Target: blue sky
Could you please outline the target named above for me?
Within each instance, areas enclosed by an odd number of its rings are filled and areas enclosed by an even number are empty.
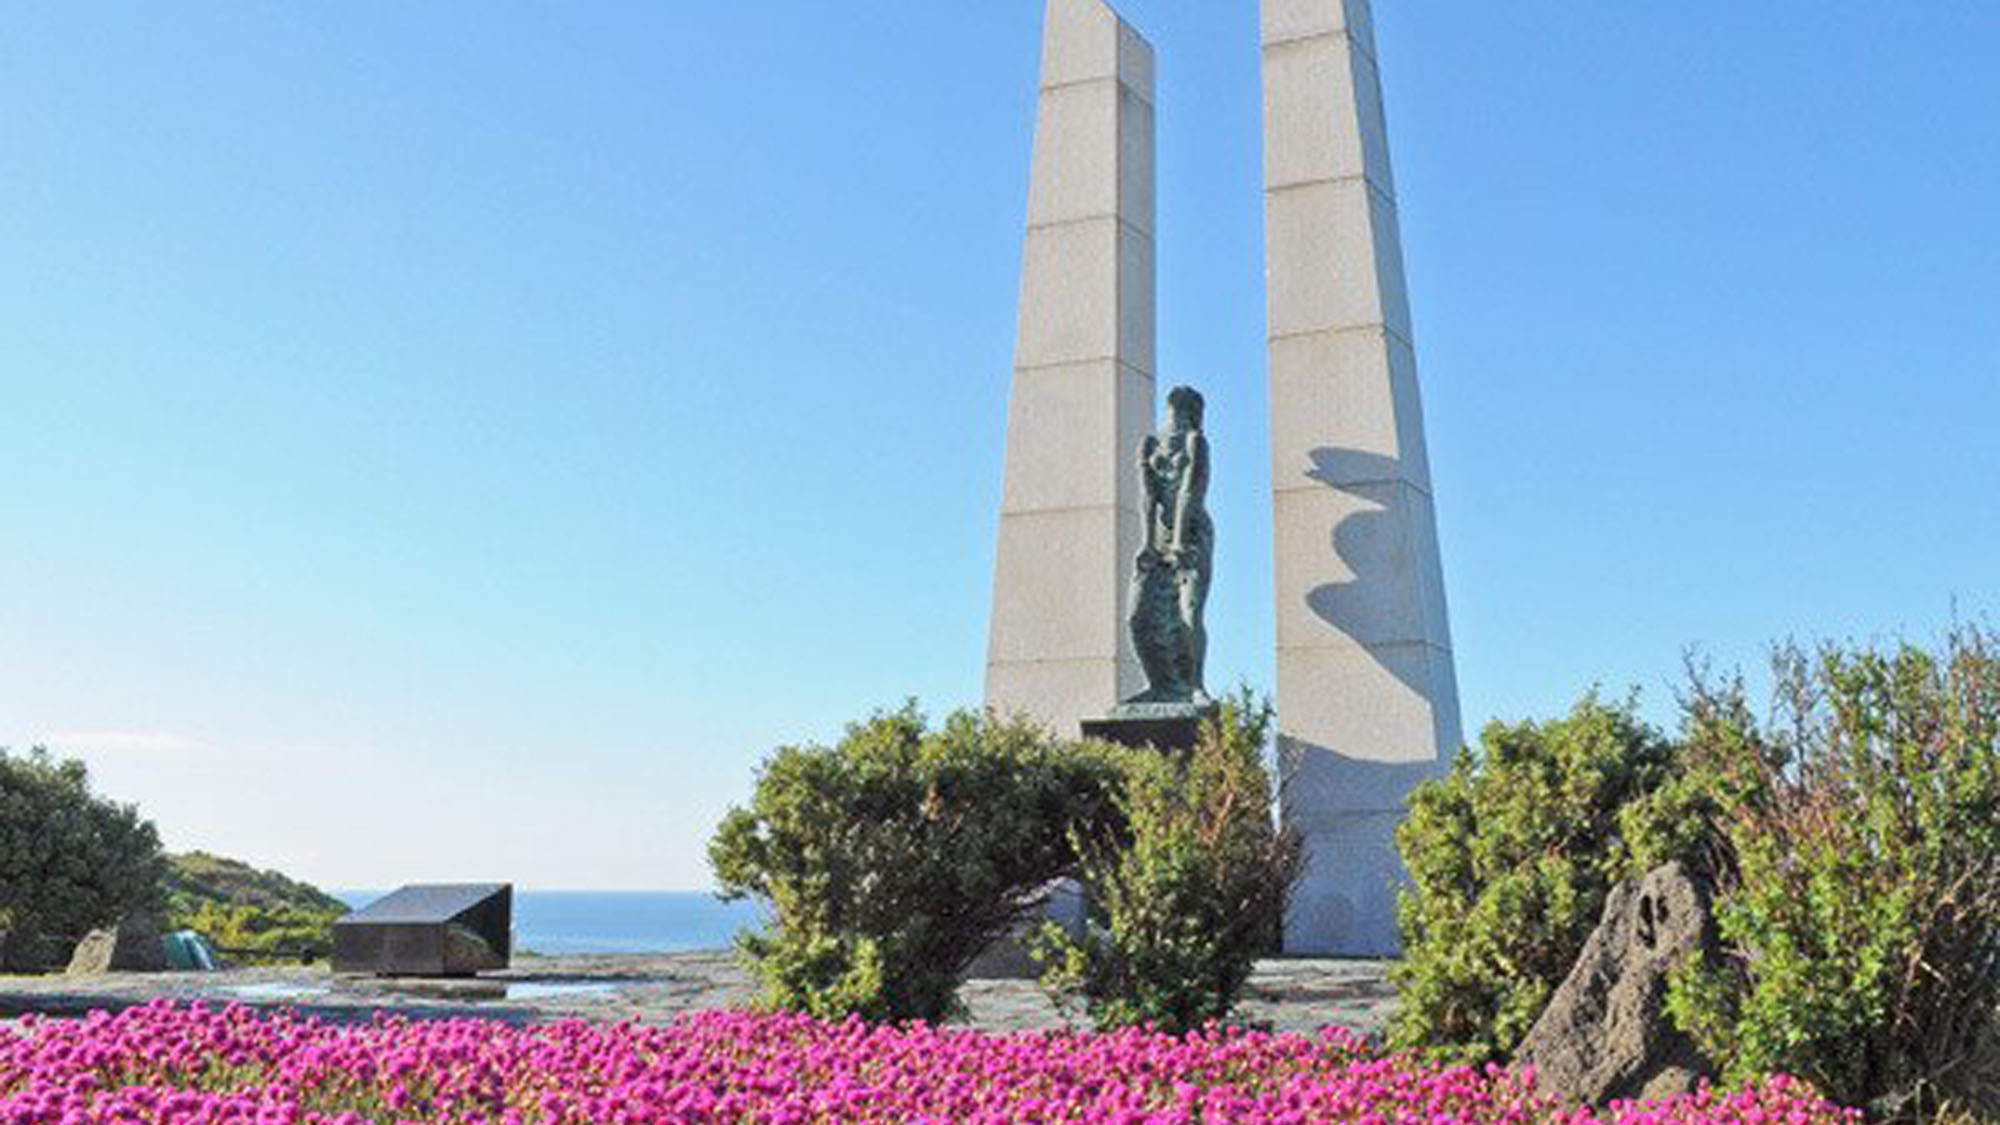
[[[540,886],[704,886],[703,839],[773,745],[836,736],[844,720],[915,695],[937,712],[979,697],[1039,41],[1035,0],[747,4],[19,4],[0,35],[0,707],[0,745],[46,741],[89,760],[106,792],[141,803],[175,847],[206,846],[338,886],[492,876]],[[1466,721],[1557,713],[1593,682],[1640,687],[1663,718],[1687,647],[1734,665],[1781,636],[1919,637],[2000,607],[2000,124],[2000,6],[1977,0],[1907,4],[1468,4],[1381,0],[1377,18]],[[1130,0],[1122,7],[1160,51],[1160,368],[1208,393],[1221,554],[1211,608],[1211,681],[1270,685],[1272,637],[1255,4]]]

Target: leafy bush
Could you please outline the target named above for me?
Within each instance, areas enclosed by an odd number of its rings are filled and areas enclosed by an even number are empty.
[[[1754,722],[1742,683],[1697,678],[1688,696],[1688,751],[1700,789],[1720,796],[1691,804],[1711,828],[1719,857],[1718,927],[1729,955],[1721,965],[1688,967],[1675,981],[1668,1002],[1676,1020],[1735,1075],[1780,1071],[1801,1075],[1846,1104],[1872,1103],[1879,1113],[1932,1110],[1943,1099],[1981,1101],[1981,1086],[1995,1081],[1987,1055],[2000,1002],[2000,648],[1991,632],[1968,628],[1951,636],[1942,651],[1782,647],[1774,658],[1775,718],[1767,727]],[[1997,1108],[1988,1092],[1978,1108],[1991,1117]]]
[[[1389,1037],[1399,1048],[1428,1048],[1469,1063],[1497,1060],[1511,1053],[1535,1022],[1595,928],[1611,888],[1636,866],[1621,829],[1620,809],[1658,789],[1670,776],[1675,758],[1670,742],[1637,717],[1634,700],[1612,706],[1591,693],[1563,720],[1488,725],[1478,751],[1461,751],[1449,775],[1417,788],[1396,839],[1412,884],[1398,896],[1404,959],[1391,971],[1400,999]],[[1655,830],[1638,867],[1670,857],[1684,841]]]
[[[0,930],[14,934],[7,951],[10,969],[40,970],[61,953],[60,944],[133,913],[158,911],[164,863],[156,830],[131,806],[110,802],[90,792],[87,768],[77,760],[56,760],[39,748],[17,756],[0,747]]]
[[[953,1012],[958,981],[974,958],[1025,916],[1039,889],[1076,866],[1069,830],[1110,818],[1119,781],[1117,758],[1100,748],[1062,743],[1029,724],[958,712],[933,731],[912,705],[852,726],[837,747],[784,748],[762,766],[750,807],[730,811],[710,845],[710,859],[725,897],[759,896],[769,901],[773,921],[767,932],[743,935],[739,945],[763,983],[766,1003],[827,1018],[853,1014],[872,1019],[942,1019]]]
[[[343,901],[311,885],[272,870],[260,870],[238,860],[198,851],[169,855],[166,885],[171,908],[192,908],[205,902],[258,907],[273,911],[344,914],[349,910]]]
[[[169,856],[166,882],[169,928],[197,930],[223,949],[272,955],[325,957],[331,949],[333,923],[349,912],[346,904],[314,887],[274,871],[258,870],[242,862],[197,851]]]
[[[170,913],[169,927],[196,931],[229,956],[314,960],[327,958],[332,948],[332,926],[345,913],[317,912],[206,901]]]
[[[1117,822],[1074,830],[1084,883],[1103,915],[1079,940],[1051,922],[1038,943],[1047,985],[1059,1000],[1080,1000],[1101,1029],[1149,1024],[1176,1034],[1229,1016],[1258,956],[1268,949],[1300,870],[1299,839],[1273,825],[1274,786],[1263,759],[1272,710],[1244,693],[1206,725],[1192,754],[1124,753],[1126,779]]]

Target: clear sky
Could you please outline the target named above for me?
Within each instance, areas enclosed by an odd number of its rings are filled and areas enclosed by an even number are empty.
[[[1038,57],[1038,0],[703,3],[47,3],[6,4],[0,78],[0,744],[48,743],[89,760],[104,791],[142,804],[173,847],[208,847],[339,887],[489,876],[541,887],[705,886],[704,838],[773,745],[834,737],[845,720],[914,695],[936,712],[979,699]],[[1979,0],[1630,4],[1377,0],[1377,19],[1467,726],[1561,711],[1588,685],[1638,686],[1663,718],[1686,647],[1738,664],[1781,636],[1921,637],[2000,605],[2000,4]],[[1252,0],[1128,0],[1123,8],[1160,51],[1161,375],[1207,392],[1221,552],[1211,606],[1211,683],[1272,683],[1256,13]]]

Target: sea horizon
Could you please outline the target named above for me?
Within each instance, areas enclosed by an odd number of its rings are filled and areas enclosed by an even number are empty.
[[[515,886],[513,907],[514,949],[517,954],[598,954],[691,952],[729,949],[740,931],[757,926],[763,916],[757,902],[723,902],[713,890],[598,890],[582,888],[538,888]],[[359,909],[388,893],[390,889],[342,888],[328,891],[352,909]]]

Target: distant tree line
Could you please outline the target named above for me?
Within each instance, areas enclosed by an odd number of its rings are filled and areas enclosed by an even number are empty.
[[[163,851],[157,830],[135,807],[93,793],[86,765],[37,747],[20,754],[0,747],[0,970],[37,973],[65,963],[71,946],[87,932],[142,914],[172,929],[193,929],[236,955],[323,956],[330,947],[331,924],[348,910],[338,899],[280,874],[201,852],[170,856]]]

